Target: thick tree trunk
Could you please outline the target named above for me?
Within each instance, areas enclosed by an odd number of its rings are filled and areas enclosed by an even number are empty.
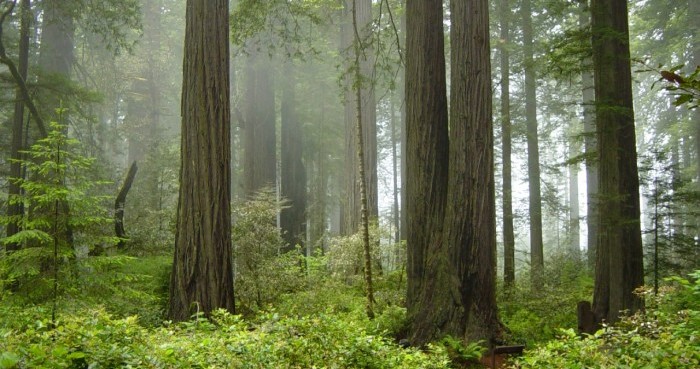
[[[266,54],[252,51],[248,58],[245,73],[246,80],[245,84],[246,94],[245,123],[243,127],[243,144],[244,148],[243,159],[244,176],[243,181],[244,192],[247,196],[251,196],[264,187],[276,187],[276,139],[275,116],[275,100],[270,62]]]
[[[284,80],[281,113],[281,179],[280,184],[282,196],[289,201],[286,208],[282,210],[280,219],[281,227],[286,244],[285,251],[293,250],[296,245],[303,246],[306,235],[306,170],[302,160],[302,133],[295,109],[296,104],[295,93],[296,79],[292,62],[288,61],[284,66],[286,80]]]
[[[21,163],[20,163],[24,140],[23,135],[25,113],[24,108],[25,103],[21,88],[18,84],[16,88],[14,113],[12,127],[12,135],[10,155],[11,160],[10,165],[10,178],[23,178],[23,173]],[[22,0],[20,4],[20,9],[21,15],[18,66],[18,72],[24,82],[27,78],[28,68],[29,42],[29,30],[33,16],[31,8],[30,0]],[[15,235],[21,230],[19,219],[24,216],[24,207],[22,202],[15,203],[9,202],[7,210],[7,216],[14,220],[7,224],[6,233],[8,237]],[[18,183],[13,180],[9,180],[8,199],[19,196],[21,192]],[[10,251],[20,249],[20,244],[6,244],[6,250]]]
[[[122,247],[125,245],[126,233],[124,226],[124,210],[127,196],[135,178],[136,173],[138,169],[136,160],[130,166],[126,177],[121,187],[115,200],[115,235],[119,238],[118,247]]]
[[[183,68],[181,162],[179,195],[174,259],[170,285],[169,317],[176,321],[188,320],[196,312],[207,314],[220,307],[235,312],[231,252],[230,181],[230,148],[229,53],[229,31],[228,0],[187,0],[186,17],[185,55]]]
[[[410,332],[412,344],[423,344],[434,336],[438,327],[445,326],[445,321],[431,314],[431,302],[423,292],[439,292],[449,294],[444,300],[453,300],[452,304],[441,308],[456,310],[461,300],[458,289],[448,287],[457,283],[445,269],[450,266],[441,238],[445,211],[448,168],[448,137],[442,0],[427,0],[423,1],[408,1],[406,5],[407,36],[406,47],[406,131],[407,141],[406,176],[407,180],[404,187],[406,192],[407,285],[407,301],[408,315],[411,322]],[[440,287],[439,289],[431,288],[429,284]],[[429,263],[437,268],[428,267]]]
[[[450,1],[450,9],[453,22],[450,35],[451,43],[450,145],[448,195],[445,231],[445,240],[450,249],[450,258],[456,265],[457,278],[461,278],[460,289],[463,307],[467,314],[466,337],[470,340],[485,340],[491,343],[500,333],[495,296],[496,280],[496,240],[492,110],[492,99],[489,32],[489,8],[487,0]]]
[[[499,2],[500,34],[501,43],[500,54],[501,90],[501,105],[500,109],[501,115],[502,149],[502,171],[503,221],[504,263],[504,282],[506,286],[513,286],[515,282],[515,249],[512,200],[512,172],[511,158],[512,148],[510,110],[510,64],[509,45],[510,39],[509,34],[510,0],[502,0]]]
[[[438,252],[443,246],[440,239],[445,212],[448,158],[447,109],[442,1],[438,0],[410,1],[406,3],[406,22],[408,31],[406,35],[406,180],[406,224],[408,293],[406,301],[409,316],[413,322],[411,329],[412,341],[419,344],[427,342],[437,329],[431,320],[429,301],[421,297],[421,291],[431,291],[429,284],[438,285],[438,281],[428,271],[429,256],[446,258],[446,252]],[[430,261],[438,265],[450,265],[443,259],[444,263]],[[452,295],[455,301],[459,301],[459,293]]]
[[[620,311],[625,310],[633,313],[643,308],[643,300],[634,294],[634,290],[643,284],[643,255],[640,226],[639,181],[638,177],[634,117],[632,96],[627,4],[626,0],[591,0],[593,47],[596,105],[596,119],[598,135],[600,176],[599,203],[604,212],[599,213],[599,231],[593,309],[597,319],[613,323],[619,319]]]
[[[544,269],[542,226],[541,195],[539,152],[536,97],[536,74],[533,56],[533,36],[531,0],[523,0],[521,9],[523,21],[524,64],[525,74],[525,96],[527,131],[528,171],[529,199],[530,239],[531,259],[531,276],[533,288],[537,288],[542,281]]]

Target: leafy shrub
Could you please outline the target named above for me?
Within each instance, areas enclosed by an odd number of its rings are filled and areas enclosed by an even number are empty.
[[[525,356],[517,360],[515,367],[524,369],[535,368],[645,368],[691,369],[700,367],[700,338],[697,334],[700,330],[700,284],[699,279],[700,273],[696,272],[693,283],[680,278],[682,287],[680,291],[666,291],[658,296],[647,295],[650,301],[645,312],[623,318],[619,324],[605,327],[591,336],[579,337],[572,328],[560,330],[558,338],[527,352]],[[682,310],[674,310],[678,299],[683,300],[687,307]]]
[[[545,342],[556,337],[559,328],[577,328],[576,306],[579,301],[590,299],[593,287],[593,281],[582,265],[570,261],[565,258],[550,261],[545,272],[545,283],[535,290],[531,288],[530,279],[526,276],[521,277],[511,289],[499,289],[498,294],[498,303],[501,320],[508,329],[508,341],[524,344],[531,346],[537,343]]]
[[[291,252],[280,254],[284,241],[276,225],[276,218],[285,203],[277,201],[276,194],[270,188],[260,191],[250,200],[234,206],[234,221],[232,232],[236,278],[235,285],[238,311],[248,314],[254,313],[265,308],[270,304],[278,300],[282,294],[298,291],[305,285],[306,280],[304,275],[303,256],[300,252]]]
[[[269,313],[256,325],[222,311],[214,312],[211,322],[204,319],[147,330],[139,326],[135,317],[115,319],[103,310],[87,310],[58,321],[55,328],[29,314],[22,315],[23,322],[0,328],[0,368],[52,368],[75,367],[105,368],[122,367],[157,368],[198,368],[215,367],[246,368],[309,368],[313,367],[338,368],[449,368],[449,361],[445,348],[439,345],[430,346],[428,352],[401,348],[382,337],[366,333],[366,321],[342,318],[338,316],[321,314],[310,317],[289,318]]]

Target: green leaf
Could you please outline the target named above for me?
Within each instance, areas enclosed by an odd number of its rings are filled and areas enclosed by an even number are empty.
[[[0,356],[0,369],[4,369],[15,368],[19,362],[20,361],[20,357],[15,354],[11,352],[3,352]]]

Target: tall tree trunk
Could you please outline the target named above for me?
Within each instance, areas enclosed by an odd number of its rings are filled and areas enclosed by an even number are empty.
[[[500,111],[501,115],[502,149],[502,173],[503,181],[502,185],[503,199],[503,230],[504,252],[504,282],[507,287],[515,285],[515,248],[512,201],[512,173],[511,158],[512,148],[510,110],[510,64],[509,45],[510,39],[509,34],[510,0],[501,0],[499,4],[500,32],[500,43],[501,101]]]
[[[303,150],[302,133],[295,109],[296,105],[295,90],[296,82],[294,66],[289,60],[284,67],[286,80],[284,80],[281,113],[281,179],[280,184],[282,196],[289,201],[286,208],[282,210],[280,221],[286,244],[285,251],[293,250],[296,245],[303,246],[306,235],[306,170],[302,160]]]
[[[443,247],[440,238],[442,232],[447,195],[446,191],[448,170],[448,136],[442,0],[427,0],[423,1],[407,1],[406,6],[407,37],[406,46],[406,153],[406,181],[404,187],[406,192],[407,288],[407,308],[411,325],[410,330],[413,343],[420,344],[427,342],[434,333],[436,325],[442,326],[445,322],[432,320],[426,299],[421,296],[428,288],[428,283],[439,283],[433,274],[437,273],[451,283],[451,278],[441,268],[450,265],[445,252],[438,252]],[[440,271],[428,268],[429,257],[442,257],[444,262],[432,263],[441,267]],[[461,298],[457,290],[451,296],[457,304]]]
[[[366,172],[365,185],[367,190],[369,218],[376,219],[378,215],[377,145],[376,110],[375,94],[372,80],[374,72],[373,48],[367,43],[367,38],[371,37],[372,5],[370,0],[346,0],[345,5],[348,24],[343,30],[344,45],[350,52],[354,60],[356,51],[350,47],[355,33],[352,23],[352,9],[356,8],[357,16],[357,33],[366,47],[359,51],[361,80],[361,98],[364,144],[363,148]],[[343,234],[351,234],[359,230],[359,223],[361,216],[360,186],[356,171],[358,167],[357,161],[355,125],[356,118],[355,109],[356,104],[352,78],[346,78],[345,90],[346,158],[346,170],[347,202],[344,206]]]
[[[639,186],[633,104],[632,95],[627,4],[626,0],[591,0],[597,134],[598,135],[600,179],[599,205],[605,211],[599,213],[599,232],[593,306],[597,319],[613,323],[618,320],[620,311],[625,310],[633,313],[643,308],[643,300],[634,294],[634,290],[643,284],[643,254],[640,225]]]
[[[248,57],[245,71],[246,109],[243,131],[244,161],[243,165],[244,177],[243,184],[245,196],[250,196],[264,187],[276,187],[276,174],[277,168],[276,159],[275,100],[271,74],[271,66],[267,55],[253,50]]]
[[[597,199],[598,193],[598,179],[597,146],[595,114],[595,94],[593,72],[592,74],[593,63],[591,58],[586,58],[582,60],[582,98],[583,114],[584,148],[586,156],[586,177],[587,199],[586,221],[587,227],[587,260],[590,270],[594,270],[596,257],[595,258],[598,233]],[[590,24],[590,9],[588,5],[588,0],[579,0],[579,25],[581,29],[586,29]]]
[[[183,68],[181,162],[179,195],[174,259],[170,285],[169,317],[177,322],[188,319],[196,312],[208,314],[214,309],[223,308],[235,313],[231,252],[230,181],[230,149],[229,50],[229,31],[228,0],[188,0],[186,7],[185,55]]]
[[[496,240],[492,110],[491,67],[490,62],[489,7],[487,0],[460,1],[452,0],[450,4],[452,23],[450,35],[451,46],[450,142],[448,196],[444,241],[450,248],[450,260],[456,264],[456,277],[460,278],[461,306],[467,313],[466,337],[470,340],[485,340],[490,343],[500,334],[495,295],[496,283]]]
[[[15,103],[12,127],[12,135],[10,157],[12,159],[10,163],[10,177],[19,179],[23,177],[22,167],[20,163],[24,140],[23,136],[24,122],[24,107],[25,103],[20,86],[16,86]],[[29,30],[33,16],[31,8],[30,0],[22,0],[20,6],[21,18],[18,63],[18,72],[22,79],[26,82],[28,71],[29,47]],[[7,238],[16,234],[21,230],[19,219],[24,216],[24,205],[20,202],[11,202],[8,204],[7,215],[10,219],[16,219],[8,223],[6,230]],[[9,180],[8,199],[19,196],[21,192],[19,185],[15,180]],[[19,249],[21,245],[12,243],[6,245],[6,250],[10,251]]]
[[[527,131],[528,171],[529,199],[530,239],[531,259],[531,277],[534,289],[542,281],[544,269],[542,226],[541,195],[539,152],[537,121],[536,88],[536,74],[533,56],[533,36],[531,0],[523,0],[522,5],[524,54],[525,84],[525,96]]]

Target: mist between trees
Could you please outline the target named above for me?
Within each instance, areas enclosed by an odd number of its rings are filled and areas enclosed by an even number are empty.
[[[700,1],[544,0],[453,1],[429,0],[186,0],[0,0],[0,243],[0,303],[50,305],[52,324],[77,299],[96,306],[101,288],[122,296],[124,309],[106,306],[114,314],[138,313],[152,324],[164,320],[189,321],[194,314],[209,319],[219,307],[251,319],[271,309],[304,305],[327,283],[353,297],[367,319],[383,319],[401,309],[391,336],[420,348],[431,342],[479,343],[488,349],[507,343],[545,342],[555,331],[531,333],[515,317],[538,310],[534,306],[570,287],[573,292],[562,300],[561,328],[573,327],[578,300],[591,301],[588,332],[621,319],[620,311],[645,311],[644,299],[633,292],[644,284],[663,291],[665,277],[684,276],[700,267],[700,223],[698,185],[700,181],[699,35]],[[138,276],[117,289],[119,277],[132,273],[157,281],[146,294]]]

